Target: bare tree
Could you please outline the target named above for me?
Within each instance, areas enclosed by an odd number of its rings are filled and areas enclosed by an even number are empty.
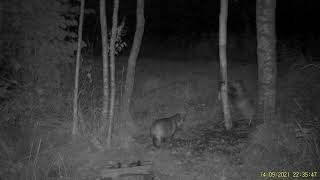
[[[122,120],[124,117],[128,118],[127,121],[132,121],[132,119],[129,113],[129,107],[134,84],[135,70],[136,62],[139,52],[143,35],[144,31],[144,26],[145,22],[144,15],[144,0],[137,0],[136,21],[137,19],[136,28],[133,44],[128,61],[125,86],[124,93],[122,97],[121,104],[121,112]]]
[[[226,129],[229,130],[232,128],[232,123],[231,119],[229,103],[228,95],[228,91],[227,64],[226,48],[227,32],[227,27],[228,7],[228,0],[221,0],[220,2],[220,6],[219,27],[219,47],[220,67],[221,71],[222,83],[220,88],[223,110],[225,125]]]
[[[277,74],[276,57],[276,47],[275,16],[276,0],[257,0],[256,9],[257,33],[257,44],[258,66],[258,82],[259,87],[258,108],[258,119],[265,122],[269,122],[275,120],[276,108],[276,78]]]
[[[101,118],[103,122],[102,121],[102,125],[100,129],[100,133],[104,133],[106,130],[107,125],[108,121],[109,101],[109,71],[108,46],[107,26],[105,0],[100,0],[100,19],[101,29],[102,47],[103,67],[103,101],[102,114]]]
[[[79,125],[78,116],[78,101],[79,77],[80,61],[81,51],[82,33],[83,26],[84,12],[85,0],[81,0],[80,15],[79,19],[78,34],[77,54],[76,58],[76,62],[75,81],[74,93],[73,102],[73,124],[72,133],[74,137],[76,137],[78,133]]]
[[[115,45],[117,33],[118,16],[119,4],[119,0],[114,0],[113,14],[112,21],[112,28],[111,33],[112,31],[110,42],[110,82],[111,93],[110,97],[111,97],[109,109],[109,123],[108,130],[107,143],[107,147],[111,148],[111,139],[113,123],[114,115],[115,95],[116,97],[115,91],[116,93],[115,80]]]

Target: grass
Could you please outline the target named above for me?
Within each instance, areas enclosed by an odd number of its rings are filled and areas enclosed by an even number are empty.
[[[37,94],[23,94],[1,109],[11,113],[6,116],[11,120],[18,115],[24,125],[14,134],[19,134],[14,142],[14,135],[8,135],[2,139],[0,154],[1,161],[0,176],[5,179],[81,179],[97,177],[101,169],[117,162],[129,162],[139,160],[152,160],[157,168],[157,176],[169,179],[221,179],[257,178],[257,172],[264,170],[278,169],[297,170],[306,169],[312,171],[319,167],[319,141],[316,130],[319,126],[319,117],[311,111],[313,105],[308,102],[317,95],[310,90],[319,90],[317,84],[318,71],[315,65],[310,66],[304,65],[300,68],[292,68],[278,79],[279,89],[278,88],[279,118],[276,123],[276,128],[261,124],[251,128],[242,125],[241,119],[235,114],[232,119],[240,126],[230,133],[224,131],[220,114],[220,105],[216,100],[218,92],[219,70],[218,62],[206,57],[205,52],[214,57],[205,41],[198,46],[186,47],[188,53],[184,54],[186,49],[176,49],[168,53],[160,48],[156,48],[148,53],[143,54],[137,65],[136,79],[130,112],[138,129],[138,140],[128,141],[124,135],[125,131],[120,129],[120,124],[115,123],[114,145],[112,150],[104,151],[104,144],[103,137],[96,135],[101,123],[100,115],[101,111],[101,78],[99,73],[101,67],[99,59],[89,59],[84,66],[92,66],[84,70],[81,74],[79,103],[80,107],[79,115],[81,128],[81,137],[78,143],[72,143],[70,137],[72,112],[71,95],[65,92],[51,93],[47,92],[40,104],[34,101]],[[157,151],[150,149],[151,140],[148,133],[150,125],[154,119],[166,117],[181,111],[187,112],[187,119],[183,129],[176,136],[174,141],[165,149]],[[255,64],[238,63],[231,58],[229,66],[229,76],[231,80],[244,79],[253,97],[256,95],[256,79],[257,73]],[[120,57],[118,63],[117,70],[118,87],[123,86],[124,68],[123,62],[126,58]],[[123,143],[131,143],[129,150],[124,150]],[[119,87],[117,92],[119,100],[122,91]],[[120,122],[119,117],[116,113],[115,122]],[[232,57],[236,58],[239,54],[233,52]],[[143,51],[148,51],[146,45]],[[139,138],[143,139],[138,143]]]

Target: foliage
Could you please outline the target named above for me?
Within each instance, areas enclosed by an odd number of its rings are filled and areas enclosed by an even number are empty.
[[[127,46],[127,44],[124,40],[123,42],[123,37],[125,36],[127,32],[125,28],[125,18],[124,18],[121,23],[119,27],[117,29],[116,44],[115,42],[116,48],[115,46],[116,52],[117,55],[120,51],[121,52],[122,49]]]
[[[72,72],[71,65],[76,47],[76,42],[77,34],[75,33],[77,24],[76,18],[78,13],[71,8],[74,6],[69,0],[53,0],[49,1],[43,0],[28,0],[24,1],[16,0],[5,0],[1,2],[2,8],[2,25],[0,36],[1,55],[0,60],[0,98],[1,126],[8,126],[17,120],[19,125],[21,119],[28,119],[26,115],[36,106],[41,108],[46,103],[49,96],[59,97],[61,94],[61,89],[68,85],[72,84]],[[61,106],[56,104],[57,108]]]
[[[4,1],[3,4],[5,11],[3,12],[4,20],[3,24],[6,24],[1,31],[3,42],[1,43],[3,56],[0,62],[7,65],[6,69],[2,69],[1,76],[10,79],[14,79],[27,84],[32,83],[36,85],[44,85],[52,88],[59,87],[61,79],[62,72],[59,72],[58,66],[65,64],[70,63],[76,47],[74,40],[77,35],[72,31],[72,27],[77,25],[77,21],[74,20],[75,16],[73,12],[69,10],[71,6],[68,0],[57,0],[53,1],[37,0],[30,0],[24,1],[14,0],[12,1]]]
[[[118,55],[127,45],[126,41],[123,40],[123,37],[126,36],[127,32],[126,28],[125,27],[125,19],[124,17],[121,23],[121,24],[117,27],[116,32],[117,30],[116,35],[115,50],[115,54]],[[109,38],[108,38],[110,41],[111,37],[111,32],[110,30],[108,34]],[[109,53],[110,51],[110,46],[109,48]]]
[[[1,48],[0,67],[0,112],[1,116],[0,121],[1,134],[11,150],[19,150],[22,148],[16,148],[11,134],[17,134],[30,126],[32,127],[37,119],[33,115],[36,108],[43,108],[43,104],[48,102],[46,95],[57,95],[52,93],[61,88],[61,84],[64,79],[63,77],[73,71],[63,68],[72,62],[72,57],[76,48],[75,39],[76,35],[73,31],[73,26],[77,26],[77,21],[74,20],[72,11],[70,11],[71,5],[68,0],[55,0],[51,1],[39,0],[28,0],[24,1],[14,0],[5,0],[1,2],[2,7],[1,12],[3,26],[0,30]],[[19,135],[19,139],[25,137],[27,134]],[[17,129],[12,132],[12,128]]]

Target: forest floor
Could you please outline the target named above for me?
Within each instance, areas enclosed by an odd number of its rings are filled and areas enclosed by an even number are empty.
[[[204,57],[200,58],[156,57],[142,56],[137,63],[135,85],[131,107],[131,115],[138,129],[133,141],[129,148],[124,150],[116,145],[111,151],[102,151],[91,135],[84,136],[77,144],[72,143],[70,136],[71,122],[71,113],[46,115],[45,117],[55,122],[63,121],[62,126],[52,125],[59,128],[52,130],[42,130],[36,138],[22,139],[16,147],[23,156],[11,160],[12,165],[2,165],[8,169],[0,174],[1,179],[101,179],[101,171],[111,168],[116,169],[126,164],[151,162],[154,179],[176,180],[180,179],[211,180],[268,179],[272,177],[282,177],[288,179],[303,179],[307,176],[312,177],[320,177],[319,131],[320,103],[320,70],[312,66],[279,64],[278,93],[278,119],[272,127],[255,121],[249,127],[248,120],[235,111],[232,115],[234,127],[229,131],[225,130],[218,98],[219,82],[219,62]],[[180,112],[186,112],[186,120],[181,130],[177,132],[173,140],[166,143],[164,147],[157,149],[153,147],[149,131],[150,126],[154,120],[170,116]],[[229,65],[229,77],[230,81],[243,80],[254,100],[257,94],[257,64],[233,60]],[[98,115],[93,112],[98,105],[94,101],[101,98],[101,93],[97,93],[97,89],[101,88],[101,78],[95,78],[101,75],[97,73],[92,76],[94,85],[86,87],[85,93],[88,97],[81,100],[84,123],[93,123]],[[117,65],[117,72],[118,86],[122,85],[124,63],[127,58],[120,58]],[[96,65],[91,68],[91,72],[100,72],[100,60]],[[134,177],[124,177],[121,179],[143,179],[142,175]],[[153,178],[145,175],[144,180]],[[11,175],[19,171],[21,175]],[[122,93],[119,89],[118,95]]]

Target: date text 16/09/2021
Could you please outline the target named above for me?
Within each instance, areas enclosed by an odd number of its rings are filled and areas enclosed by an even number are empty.
[[[290,172],[286,171],[272,171],[268,172],[260,172],[260,177],[264,177],[268,178],[272,177],[279,178],[285,178],[289,177],[298,178],[313,178],[320,177],[316,171],[294,171]]]

